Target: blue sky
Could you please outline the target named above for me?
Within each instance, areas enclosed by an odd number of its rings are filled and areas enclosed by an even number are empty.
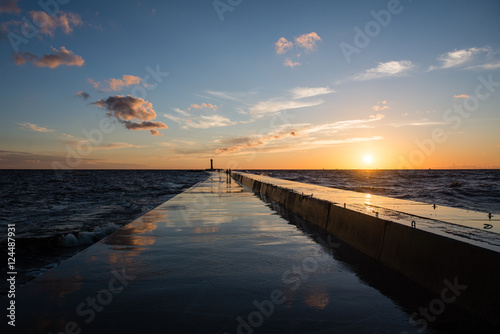
[[[51,0],[40,6],[37,2],[8,0],[0,2],[0,93],[1,99],[0,168],[205,168],[210,157],[221,168],[500,168],[499,108],[500,104],[500,39],[500,1],[392,1],[227,1],[74,1]]]

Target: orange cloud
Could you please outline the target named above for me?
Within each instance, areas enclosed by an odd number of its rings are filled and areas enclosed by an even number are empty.
[[[155,129],[151,129],[150,132],[152,135],[157,136],[163,136],[163,134],[159,134],[161,133],[159,131]]]
[[[58,12],[58,15],[50,16],[44,11],[30,11],[29,13],[33,20],[39,27],[39,33],[48,35],[53,38],[55,31],[59,28],[61,28],[65,34],[69,34],[73,31],[73,27],[82,25],[83,23],[79,15],[77,14],[62,12],[63,11]]]
[[[131,95],[125,96],[115,95],[117,96],[111,96],[106,99],[102,99],[93,103],[94,105],[107,110],[108,116],[113,116],[129,130],[150,130],[151,134],[156,136],[160,135],[157,129],[166,129],[169,127],[162,122],[151,122],[156,118],[156,114],[151,103],[141,98],[132,97]],[[131,120],[138,120],[143,122],[135,122]]]
[[[215,105],[204,103],[200,104],[202,105],[197,104],[193,104],[192,103],[191,108],[196,109],[205,109],[203,108],[211,109],[216,112],[218,107]]]
[[[35,66],[42,67],[48,67],[52,69],[56,68],[62,65],[69,66],[76,66],[80,67],[84,65],[85,62],[83,58],[75,54],[71,51],[62,46],[59,50],[52,48],[54,52],[53,54],[45,55],[38,57],[35,55],[28,52],[22,52],[14,54],[14,62],[18,65],[23,65],[28,62],[32,61]]]
[[[454,95],[454,98],[469,98],[470,96],[466,94],[462,94],[458,95]]]
[[[0,14],[5,13],[14,13],[19,14],[21,13],[21,9],[19,8],[17,4],[18,0],[6,0],[4,1],[0,1]]]
[[[293,43],[289,41],[286,38],[282,37],[275,43],[275,47],[277,54],[283,54],[287,52],[291,49],[293,48]]]
[[[258,138],[250,139],[252,138],[237,138],[231,139],[227,142],[232,142],[236,143],[233,146],[220,148],[216,150],[216,154],[222,154],[226,153],[237,152],[252,148],[264,146],[269,142],[279,140],[288,137],[292,136],[293,137],[297,136],[296,132],[291,131],[284,132],[262,136]]]
[[[106,84],[95,81],[89,77],[88,82],[92,84],[95,89],[104,92],[115,91],[119,91],[126,87],[133,85],[137,85],[141,83],[143,79],[139,77],[131,75],[122,75],[122,79],[118,79],[112,78],[105,80]],[[105,89],[104,86],[108,86]]]
[[[123,96],[115,95],[117,96],[111,96],[106,99],[102,99],[93,103],[94,105],[107,110],[109,115],[121,120],[129,120],[136,119],[146,121],[156,119],[156,114],[151,103],[141,98],[132,97],[131,95]]]
[[[84,99],[84,100],[88,100],[90,97],[91,96],[87,93],[82,91],[80,91],[76,93],[76,96],[78,96]]]
[[[317,48],[316,47],[316,43],[322,40],[318,34],[314,32],[312,32],[308,34],[304,34],[300,36],[295,38],[295,44],[300,47],[304,48],[307,51],[312,51]]]

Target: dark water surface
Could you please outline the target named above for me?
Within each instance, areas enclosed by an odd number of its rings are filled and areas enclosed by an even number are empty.
[[[71,170],[55,172],[51,170],[0,170],[0,217],[3,232],[0,234],[1,258],[2,263],[6,263],[6,224],[16,224],[16,265],[18,273],[18,283],[21,284],[35,277],[142,215],[198,182],[206,179],[208,173],[201,171],[119,170]],[[6,282],[1,282],[0,287],[0,294],[5,293]]]
[[[294,181],[313,184],[335,188],[416,201],[496,214],[500,214],[500,170],[249,170],[248,172]]]

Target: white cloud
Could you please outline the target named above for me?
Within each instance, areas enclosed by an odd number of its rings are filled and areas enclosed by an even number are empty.
[[[294,62],[291,58],[286,58],[283,64],[286,66],[287,66],[293,69],[294,67],[299,66],[302,64],[298,62]]]
[[[466,64],[472,61],[476,55],[490,51],[488,48],[476,48],[474,47],[467,49],[456,50],[443,54],[436,59],[442,63],[438,66],[432,66],[427,70],[430,71],[437,69],[446,69],[458,67]]]
[[[18,124],[18,125],[21,129],[34,131],[37,132],[54,132],[55,130],[50,129],[36,125],[37,124],[27,123],[20,123],[22,124]]]
[[[375,115],[370,115],[370,119],[382,119],[386,116],[385,115],[378,113]]]
[[[390,108],[391,107],[387,105],[388,102],[384,100],[385,101],[379,101],[376,105],[371,108],[376,111],[382,111]]]
[[[204,129],[228,126],[238,124],[238,122],[233,122],[228,118],[224,116],[211,114],[212,115],[195,115],[187,112],[178,108],[174,108],[173,110],[179,115],[165,114],[164,113],[164,117],[176,122],[181,125],[185,129],[191,128]]]
[[[439,125],[444,125],[449,124],[444,122],[430,121],[423,119],[425,120],[418,121],[414,121],[398,123],[386,124],[389,126],[399,128],[399,127],[412,126],[420,126]],[[403,114],[403,116],[407,116],[409,114]]]
[[[258,117],[265,116],[263,115],[275,113],[283,110],[294,109],[308,107],[316,106],[325,102],[323,100],[309,101],[289,101],[270,100],[266,101],[262,101],[258,103],[249,109],[251,115]]]
[[[189,120],[185,126],[193,128],[204,129],[218,127],[222,127],[237,124],[226,117],[219,115],[212,115],[206,116],[204,115],[194,120]]]
[[[289,91],[292,93],[292,98],[295,99],[299,99],[308,97],[312,97],[320,95],[330,94],[336,92],[328,87],[297,87]]]
[[[207,93],[220,99],[228,100],[238,102],[242,102],[249,97],[255,94],[255,92],[231,92],[217,91],[207,90]]]
[[[414,67],[411,61],[403,60],[401,61],[391,61],[384,63],[379,63],[377,67],[367,70],[363,72],[352,77],[353,80],[362,81],[370,80],[375,79],[387,77],[398,76],[402,75],[406,73]]]
[[[495,70],[500,69],[500,62],[492,62],[494,63],[489,63],[477,65],[469,66],[465,69],[474,70],[478,69],[489,70]]]

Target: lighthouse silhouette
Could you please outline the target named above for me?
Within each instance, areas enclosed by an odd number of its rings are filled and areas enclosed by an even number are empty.
[[[213,159],[210,159],[211,166],[210,169],[213,170]]]

